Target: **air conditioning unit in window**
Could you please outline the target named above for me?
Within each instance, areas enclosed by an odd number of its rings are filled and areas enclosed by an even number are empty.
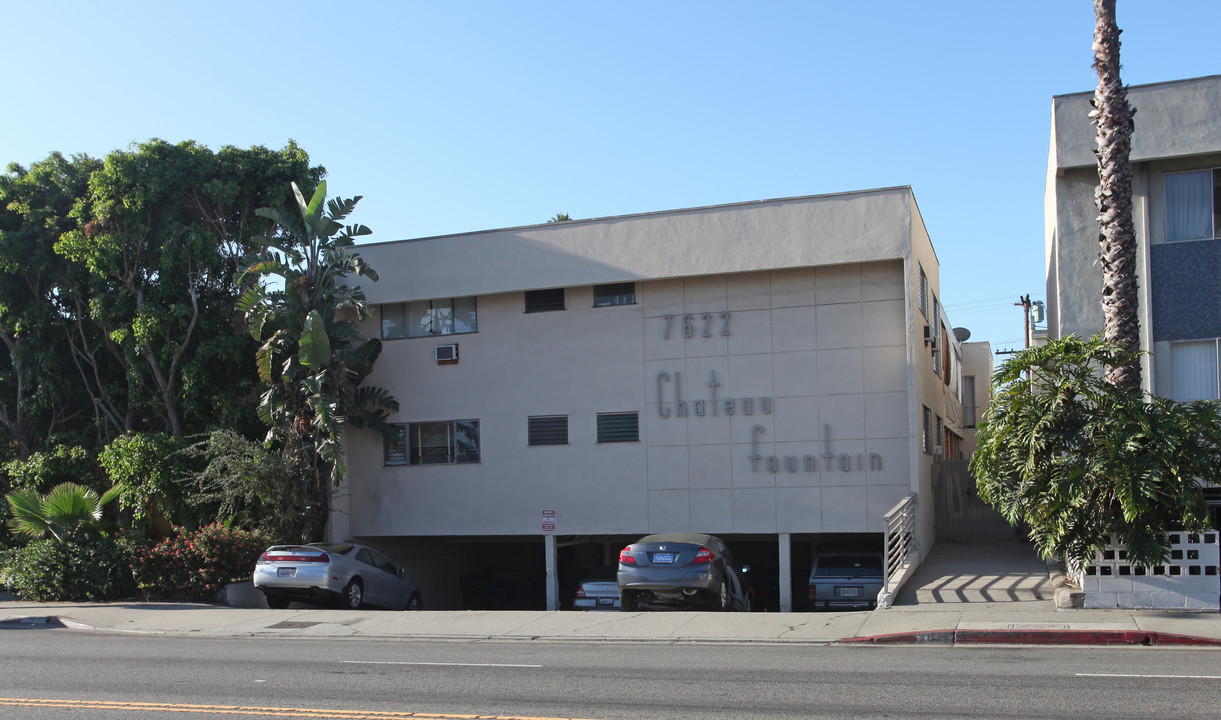
[[[927,346],[931,346],[933,350],[937,350],[939,345],[939,338],[935,330],[935,326],[931,325],[924,325],[924,344]]]
[[[934,446],[933,450],[933,454],[938,456],[942,455],[943,451],[943,446],[939,444]]]
[[[459,358],[458,348],[458,344],[448,344],[446,345],[437,345],[434,349],[434,355],[436,362],[440,363],[453,362],[457,362]]]

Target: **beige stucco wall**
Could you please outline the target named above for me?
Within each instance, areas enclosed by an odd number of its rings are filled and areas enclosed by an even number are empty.
[[[436,338],[388,341],[372,382],[387,387],[405,403],[395,422],[479,418],[483,462],[477,465],[383,467],[380,438],[366,433],[351,433],[349,461],[350,521],[364,535],[538,534],[542,509],[555,509],[562,534],[617,534],[667,530],[740,533],[881,531],[883,514],[913,489],[908,465],[911,454],[903,264],[897,261],[640,283],[637,306],[594,308],[589,287],[569,289],[567,311],[525,315],[520,292],[479,298],[479,333],[444,338],[460,344],[461,363],[441,367],[430,361]],[[730,312],[730,336],[664,337],[663,315],[704,314]],[[596,444],[596,413],[635,410],[641,412],[641,443]],[[568,414],[570,445],[527,447],[527,416]],[[736,414],[712,413],[713,378],[717,400],[735,399]],[[688,417],[678,417],[674,392],[680,386]],[[753,401],[752,416],[741,414],[745,398]],[[696,417],[695,401],[705,400],[705,416]],[[825,459],[827,430],[834,459]],[[817,457],[813,469],[806,467],[806,455]],[[869,469],[872,453],[881,466]]]
[[[383,280],[364,289],[373,303],[468,295],[478,296],[478,333],[387,341],[371,382],[387,388],[403,403],[393,422],[477,419],[481,422],[481,464],[384,467],[381,439],[367,431],[348,433],[349,471],[332,532],[365,536],[538,535],[542,510],[556,511],[556,534],[607,535],[686,530],[723,533],[879,532],[884,513],[910,492],[922,493],[920,535],[932,546],[931,463],[919,447],[920,407],[926,403],[945,416],[945,395],[921,339],[924,322],[916,304],[917,262],[925,268],[932,290],[939,288],[938,262],[909,188],[900,188],[532,227],[360,247]],[[641,442],[596,444],[597,412],[640,411]],[[730,313],[729,336],[665,337],[665,316],[710,314],[717,329],[721,312]],[[568,414],[570,438],[567,446],[527,446],[528,416]],[[593,309],[591,284],[637,279],[637,305]],[[566,311],[525,315],[522,289],[567,287]],[[437,365],[432,356],[435,345],[453,342],[461,347],[458,365]],[[719,401],[735,399],[735,414],[711,413],[713,391]],[[673,400],[676,386],[689,406],[687,418],[679,418]],[[696,416],[692,402],[705,399],[705,416]],[[744,416],[742,399],[752,399],[754,414]],[[364,330],[377,336],[376,316]]]

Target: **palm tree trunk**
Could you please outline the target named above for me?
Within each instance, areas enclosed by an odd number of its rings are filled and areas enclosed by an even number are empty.
[[[1097,125],[1097,155],[1099,180],[1096,197],[1103,282],[1104,337],[1134,352],[1141,348],[1138,309],[1136,240],[1132,212],[1132,176],[1130,158],[1134,111],[1127,100],[1127,92],[1120,79],[1120,32],[1116,23],[1116,0],[1095,0],[1096,24],[1094,44],[1095,58],[1094,66],[1099,79],[1090,115]],[[1110,370],[1107,379],[1114,384],[1141,387],[1141,370],[1138,358]]]

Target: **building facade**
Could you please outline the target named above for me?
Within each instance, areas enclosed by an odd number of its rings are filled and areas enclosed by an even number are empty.
[[[1132,150],[1134,220],[1138,247],[1139,299],[1142,348],[1153,354],[1145,359],[1144,383],[1152,393],[1180,400],[1218,399],[1218,341],[1221,335],[1221,283],[1217,282],[1221,256],[1221,75],[1132,87],[1128,99],[1136,110]],[[1053,98],[1051,141],[1045,199],[1048,336],[1091,336],[1105,327],[1099,296],[1102,286],[1094,189],[1098,181],[1094,151],[1096,131],[1089,118],[1091,92]]]
[[[383,351],[369,382],[387,388],[401,403],[393,439],[358,430],[347,434],[348,476],[335,498],[330,535],[374,543],[408,568],[432,608],[560,608],[585,571],[614,563],[622,546],[651,532],[708,532],[719,536],[774,586],[777,609],[799,607],[814,546],[823,540],[880,541],[888,510],[915,494],[917,546],[929,549],[934,539],[931,486],[933,460],[963,452],[962,351],[939,302],[939,264],[909,187],[559,223],[362,246],[360,252],[382,279],[363,288],[377,311],[364,330],[383,339]]]

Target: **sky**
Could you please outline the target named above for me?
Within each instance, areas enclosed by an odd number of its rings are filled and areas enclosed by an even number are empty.
[[[53,151],[99,157],[149,139],[280,149],[293,138],[326,170],[330,196],[364,196],[351,219],[373,228],[372,242],[537,224],[561,212],[580,219],[906,185],[911,186],[941,264],[941,299],[952,321],[999,351],[1023,346],[1022,296],[1045,297],[1043,204],[1052,96],[1093,90],[1093,5],[1089,0],[968,1],[642,2],[315,2],[311,0],[190,3],[0,0],[0,46],[7,61],[0,124],[0,166],[37,162]],[[1124,83],[1135,85],[1221,73],[1216,47],[1221,1],[1119,0]]]

